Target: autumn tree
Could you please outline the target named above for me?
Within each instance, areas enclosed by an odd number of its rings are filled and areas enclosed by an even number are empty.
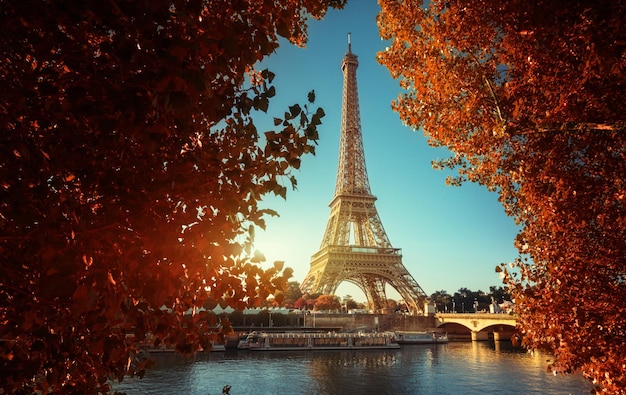
[[[300,283],[297,281],[288,281],[283,289],[277,289],[274,294],[267,302],[267,306],[279,307],[282,306],[290,308],[294,308],[294,302],[301,298],[303,294],[300,288]]]
[[[556,354],[552,369],[560,373],[579,369],[604,393],[626,393],[626,306],[621,301],[626,300],[626,121],[626,40],[624,34],[626,3],[607,0],[593,1],[538,1],[530,5],[522,0],[500,1],[434,0],[425,5],[419,0],[380,0],[382,11],[378,18],[381,37],[392,42],[377,58],[400,82],[403,91],[392,105],[407,125],[424,131],[431,145],[447,147],[453,155],[434,164],[436,168],[456,169],[459,173],[447,180],[455,186],[469,179],[497,192],[507,214],[515,218],[521,229],[515,241],[521,257],[515,262],[498,268],[516,303],[524,344],[530,348],[547,348]]]
[[[346,0],[232,1],[228,0],[72,1],[8,0],[0,8],[0,74],[2,82],[0,110],[0,393],[107,393],[107,380],[142,373],[142,361],[132,359],[137,345],[148,334],[185,352],[209,346],[211,329],[202,314],[183,315],[202,305],[207,296],[235,307],[256,304],[284,286],[292,272],[279,265],[262,268],[253,253],[254,226],[264,228],[264,216],[277,214],[257,207],[258,200],[270,192],[284,197],[288,186],[297,184],[291,170],[299,168],[301,156],[313,152],[323,110],[313,108],[314,94],[310,92],[306,106],[295,104],[274,120],[275,129],[261,134],[254,125],[252,114],[268,110],[270,98],[276,94],[270,70],[255,70],[255,64],[277,49],[279,35],[300,46],[306,42],[307,17],[321,18],[329,6],[340,8]]]
[[[339,310],[341,307],[341,302],[336,295],[321,295],[316,299],[314,309],[319,311],[320,310]]]
[[[321,295],[319,294],[311,294],[305,293],[299,298],[294,302],[294,308],[300,309],[313,310],[315,306],[317,298]]]
[[[295,309],[303,310],[307,308],[307,304],[305,299],[301,296],[301,297],[295,300],[293,305]]]

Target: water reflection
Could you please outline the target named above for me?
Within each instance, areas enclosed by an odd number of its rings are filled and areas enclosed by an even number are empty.
[[[143,394],[182,393],[186,395],[220,394],[224,385],[231,385],[231,394],[461,394],[485,394],[504,393],[508,394],[577,395],[588,394],[591,387],[581,376],[556,377],[546,373],[546,355],[528,353],[514,349],[507,343],[468,342],[418,346],[405,346],[399,350],[359,351],[247,352],[211,353],[191,359],[175,355],[157,356],[157,368],[149,371],[143,380],[116,386],[130,395]]]
[[[346,389],[357,386],[368,388],[375,393],[386,393],[378,388],[381,384],[380,377],[389,375],[396,364],[400,354],[399,350],[387,351],[358,351],[324,352],[316,354],[310,361],[308,371],[314,385],[311,389],[313,393],[326,394],[345,393]]]
[[[310,365],[311,374],[317,375],[328,370],[336,369],[336,367],[355,367],[359,368],[376,367],[376,368],[393,366],[396,362],[396,350],[393,353],[382,351],[375,352],[369,351],[362,352],[360,351],[336,352],[328,353],[322,358],[315,358]]]

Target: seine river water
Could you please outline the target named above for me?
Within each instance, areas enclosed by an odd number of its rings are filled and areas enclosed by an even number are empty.
[[[153,355],[158,366],[148,371],[143,379],[124,382],[113,387],[130,395],[146,394],[221,395],[223,386],[230,385],[230,395],[248,394],[253,395],[346,394],[353,395],[376,394],[429,394],[502,394],[581,395],[590,393],[591,386],[580,374],[569,376],[556,376],[546,373],[546,361],[550,357],[537,353],[531,354],[515,349],[507,342],[451,342],[439,345],[407,345],[398,350],[358,351],[231,352],[221,353],[209,353],[192,358],[171,354]]]

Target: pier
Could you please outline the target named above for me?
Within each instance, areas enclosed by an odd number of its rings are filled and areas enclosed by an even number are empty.
[[[291,312],[286,320],[286,326],[270,327],[234,326],[237,332],[253,330],[278,331],[343,331],[347,332],[358,331],[431,331],[449,334],[450,340],[470,340],[474,341],[495,340],[508,340],[515,333],[516,321],[516,316],[508,314],[470,313],[438,313],[425,316],[416,316],[404,314],[375,314],[365,313],[359,314],[333,313],[295,314]]]

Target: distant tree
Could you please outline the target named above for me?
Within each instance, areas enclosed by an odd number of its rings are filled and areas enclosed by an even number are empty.
[[[443,312],[446,311],[447,306],[451,312],[453,307],[452,304],[452,299],[453,301],[452,295],[448,294],[446,290],[435,291],[430,297],[430,300],[435,303],[437,311]]]
[[[474,306],[474,302],[478,302],[478,309],[488,311],[492,296],[496,302],[501,302],[505,300],[511,300],[510,296],[502,286],[490,286],[490,292],[486,293],[482,291],[473,291],[465,287],[461,288],[453,295],[448,294],[445,290],[436,291],[429,297],[436,305],[438,311],[446,311],[446,305],[449,312],[456,312],[469,311],[473,311]]]
[[[475,291],[462,287],[453,296],[454,303],[456,312],[475,312],[475,310],[481,311],[483,310],[488,311],[491,300],[490,296],[482,291],[481,290]]]
[[[398,302],[398,310],[400,310],[404,312],[408,312],[409,310],[407,304],[403,301],[405,300],[402,300]]]
[[[339,299],[336,295],[321,295],[316,299],[314,309],[317,310],[339,310],[341,307],[341,303]]]
[[[356,302],[351,295],[346,295],[343,300],[347,310],[359,308],[359,303]]]
[[[289,281],[285,290],[284,291],[284,297],[282,303],[283,306],[291,308],[295,307],[294,304],[299,298],[301,298],[303,294],[300,288],[300,283],[297,281]]]
[[[398,302],[395,300],[391,299],[387,299],[385,305],[386,308],[392,311],[395,311],[398,307]]]
[[[472,291],[467,288],[461,288],[456,292],[454,293],[453,298],[454,303],[455,307],[455,312],[463,313],[467,311],[466,306],[468,309],[471,305],[472,295]]]
[[[504,287],[500,286],[496,287],[497,286],[490,286],[489,291],[490,289],[489,296],[489,297],[493,297],[496,302],[502,302],[506,300],[510,301],[511,299],[510,295],[506,289]]]
[[[235,310],[228,315],[229,320],[232,326],[233,325],[244,325],[244,318],[243,311],[239,310]]]
[[[453,156],[433,164],[438,168],[458,169],[458,176],[447,179],[455,186],[469,179],[497,192],[506,212],[522,227],[515,242],[522,256],[510,265],[498,267],[515,301],[524,343],[529,348],[547,348],[556,355],[551,368],[558,373],[580,370],[604,393],[626,393],[626,370],[623,363],[626,352],[626,305],[617,301],[626,300],[626,81],[626,42],[624,38],[625,1],[597,1],[567,0],[528,2],[520,0],[502,1],[432,0],[426,6],[420,0],[379,0],[382,10],[378,20],[381,37],[392,41],[378,57],[405,90],[392,105],[406,125],[423,129],[431,145],[449,147]]]
[[[488,312],[489,310],[489,306],[491,303],[491,298],[490,294],[486,293],[481,290],[478,290],[475,296],[474,302],[478,305],[474,307],[477,308],[478,312]]]
[[[295,301],[294,302],[294,308],[302,310],[308,309],[307,308],[306,300],[302,296]]]
[[[264,259],[253,254],[254,226],[265,227],[264,216],[277,213],[259,208],[257,202],[270,192],[285,197],[287,186],[297,184],[291,170],[299,168],[301,156],[314,151],[322,110],[310,108],[315,96],[310,92],[307,106],[294,105],[274,121],[276,128],[261,135],[251,119],[256,111],[267,111],[270,98],[275,95],[271,72],[254,70],[254,65],[278,48],[278,35],[297,45],[305,45],[307,17],[321,18],[329,6],[341,7],[345,0],[224,1],[62,1],[5,0],[0,7],[0,74],[2,81],[0,106],[0,393],[107,393],[107,378],[121,379],[126,375],[142,375],[143,362],[130,359],[147,332],[187,353],[209,344],[213,329],[208,314],[196,312],[208,296],[237,308],[259,304],[278,289],[284,289],[292,271],[279,264],[263,269],[258,265]]]
[[[294,308],[309,310],[313,310],[317,299],[320,295],[318,294],[311,294],[305,293],[298,299],[294,302]]]

